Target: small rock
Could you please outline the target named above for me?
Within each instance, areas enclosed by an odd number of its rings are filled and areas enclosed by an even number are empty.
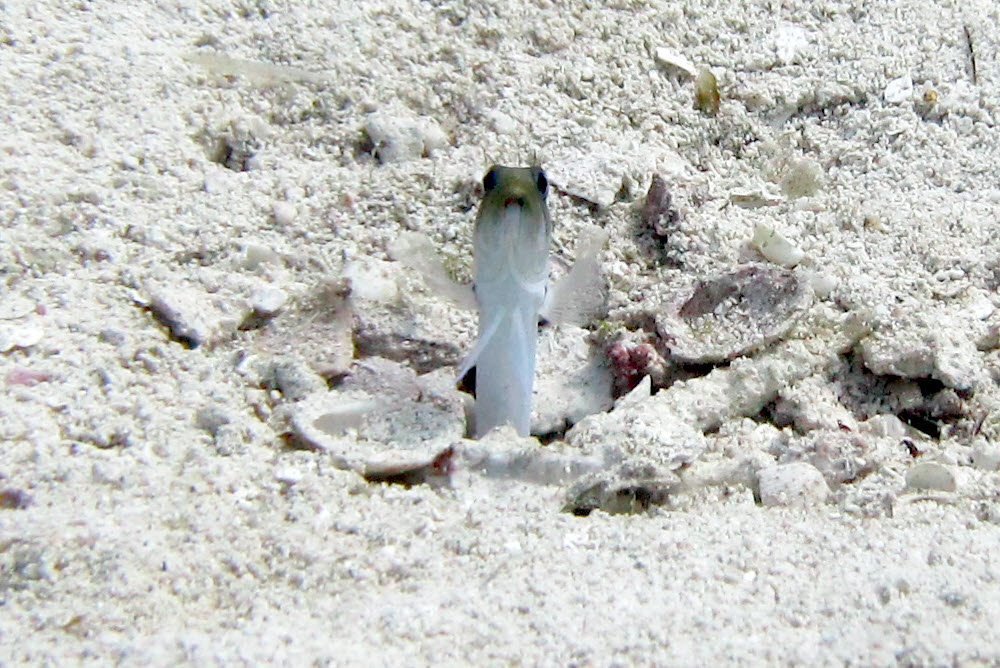
[[[368,118],[364,126],[364,131],[373,146],[373,152],[377,159],[383,163],[407,161],[431,155],[435,151],[448,145],[447,136],[437,123],[430,118],[398,117],[382,113],[375,113]]]
[[[755,227],[753,236],[750,241],[751,245],[760,252],[763,257],[773,263],[789,269],[794,267],[804,258],[804,252],[770,227],[762,223],[757,223]]]
[[[907,490],[927,490],[951,492],[956,491],[956,481],[952,472],[944,466],[935,462],[921,462],[908,469],[905,476]]]
[[[248,242],[244,249],[244,256],[243,265],[246,269],[255,270],[263,264],[270,263],[276,263],[279,258],[278,254],[270,247],[260,243],[252,242]]]
[[[0,299],[0,320],[17,320],[30,315],[36,312],[36,306],[34,301],[20,295],[14,294],[8,294]]]
[[[969,338],[968,334],[954,318],[943,314],[927,314],[915,317],[894,319],[891,323],[861,340],[859,346],[865,366],[875,374],[898,376],[909,379],[933,377],[951,388],[961,391],[973,390],[977,383],[977,369],[980,363],[976,346]]]
[[[812,303],[812,294],[806,281],[793,272],[761,265],[746,265],[734,272],[706,279],[692,281],[675,289],[673,299],[656,317],[656,329],[669,348],[672,357],[687,363],[709,363],[729,360],[759,349],[784,336],[800,316]]]
[[[791,161],[786,167],[781,178],[781,186],[783,194],[790,199],[811,196],[817,193],[820,188],[823,179],[821,166],[811,158]],[[779,262],[783,266],[795,266],[793,265],[786,265]]]
[[[788,507],[804,507],[825,503],[830,493],[829,488],[821,472],[809,464],[802,462],[795,462],[766,468],[758,471],[759,493],[761,504],[767,507],[781,506]]]
[[[979,469],[990,471],[995,471],[1000,470],[1000,446],[984,441],[980,441],[973,447],[972,460],[974,466]]]
[[[816,297],[820,299],[828,299],[831,295],[838,284],[836,277],[832,273],[826,272],[811,272],[808,274],[811,287]]]
[[[886,103],[893,104],[901,104],[910,101],[913,96],[913,81],[909,75],[905,75],[889,81],[884,91],[884,97]]]
[[[515,133],[518,127],[516,122],[511,116],[499,111],[493,111],[486,115],[490,121],[493,128],[496,133],[502,135],[510,135]]]
[[[25,490],[12,488],[7,488],[0,491],[0,509],[8,509],[23,510],[33,505],[34,501],[33,497]]]
[[[277,201],[272,204],[272,215],[276,224],[282,227],[288,227],[293,223],[297,213],[296,207],[288,201]]]
[[[645,461],[664,471],[674,471],[687,465],[699,458],[707,446],[703,434],[689,424],[685,415],[680,415],[658,401],[661,392],[646,399],[627,404],[608,413],[599,413],[586,417],[567,432],[567,441],[586,455],[603,456],[609,446],[615,449],[626,459]]]
[[[297,401],[305,398],[313,394],[326,391],[328,387],[324,378],[314,371],[305,362],[293,359],[275,359],[270,361],[268,371],[263,380],[262,386],[280,391],[285,398],[292,401]]]
[[[895,415],[887,413],[882,414],[877,414],[860,423],[859,430],[861,433],[880,438],[889,438],[900,441],[907,435],[907,426]]]
[[[30,317],[13,323],[4,323],[0,328],[0,352],[6,352],[15,348],[26,349],[38,344],[44,338],[44,329],[40,319]]]
[[[262,119],[255,117],[246,117],[236,119],[224,127],[206,128],[204,135],[209,144],[209,156],[212,161],[220,164],[233,171],[242,172],[256,168],[258,163],[257,154],[262,147],[269,132],[268,124]]]
[[[249,309],[238,304],[236,300],[221,299],[202,291],[179,284],[166,285],[154,284],[147,286],[149,308],[160,323],[167,327],[173,339],[192,349],[204,344],[212,345],[228,338],[235,333],[239,325],[249,315]]]
[[[224,410],[215,406],[208,406],[200,409],[196,412],[195,419],[195,423],[197,427],[209,433],[214,437],[222,426],[232,422],[232,417]]]
[[[5,380],[8,386],[21,385],[30,387],[42,382],[46,382],[52,380],[53,376],[50,372],[28,368],[16,367],[7,372]]]
[[[678,211],[672,207],[672,197],[664,179],[658,174],[653,174],[651,181],[640,215],[644,225],[652,230],[657,237],[668,237],[678,228],[679,216]]]
[[[774,35],[774,45],[778,63],[782,65],[790,65],[799,60],[802,53],[809,45],[810,37],[809,33],[801,27],[789,24],[783,24],[778,27]]]
[[[257,287],[251,294],[249,300],[252,311],[238,328],[243,331],[258,329],[262,327],[279,314],[284,307],[288,298],[286,293],[281,289],[269,286]]]
[[[126,334],[121,330],[113,328],[105,328],[100,331],[99,337],[101,341],[108,343],[114,346],[120,346],[124,344],[127,339]]]
[[[615,400],[614,409],[623,409],[631,405],[633,405],[646,399],[652,395],[652,381],[650,375],[645,375],[628,393]]]
[[[232,456],[245,453],[247,444],[250,437],[246,429],[235,423],[231,423],[220,426],[213,437],[216,454],[220,456]]]
[[[302,472],[297,468],[290,466],[285,466],[276,469],[273,474],[274,479],[278,482],[289,486],[294,485],[301,481],[303,477]]]
[[[874,470],[877,464],[876,455],[872,450],[875,445],[874,440],[849,431],[824,429],[817,429],[808,440],[809,461],[832,485],[855,480]]]
[[[287,302],[288,297],[286,292],[281,289],[269,286],[265,286],[256,289],[251,295],[250,300],[250,304],[255,313],[263,317],[273,317],[278,314]]]
[[[655,505],[663,505],[679,484],[679,479],[675,474],[659,471],[654,465],[631,462],[619,465],[610,471],[602,471],[583,476],[568,489],[562,510],[580,516],[587,516],[593,511],[599,509],[611,514],[631,514],[644,511]]]
[[[978,320],[987,320],[996,310],[996,308],[987,294],[970,287],[966,308],[972,317]]]

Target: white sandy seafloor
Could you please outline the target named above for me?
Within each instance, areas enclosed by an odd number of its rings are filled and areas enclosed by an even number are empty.
[[[1000,294],[1000,10],[994,2],[471,2],[2,2],[0,21],[0,664],[340,664],[995,665],[1000,661]],[[770,228],[803,254],[791,276],[807,290],[781,330],[765,336],[752,308],[738,309],[728,324],[758,342],[731,361],[655,371],[659,393],[641,393],[541,445],[503,432],[479,442],[465,440],[463,407],[449,380],[475,334],[476,318],[441,297],[395,244],[413,231],[427,235],[453,276],[468,278],[478,181],[490,163],[527,164],[535,158],[550,172],[556,272],[566,271],[587,229],[600,226],[611,237],[600,261],[610,286],[609,313],[586,334],[557,330],[545,349],[597,355],[645,344],[672,354],[655,330],[671,288],[767,261],[748,243],[758,225]],[[367,482],[358,471],[433,454],[455,445],[455,472],[411,486]],[[638,214],[653,174],[663,176],[679,218],[657,239]],[[581,471],[612,486],[586,517],[563,511],[573,479]],[[694,72],[709,67],[722,98],[716,116],[695,107]],[[581,384],[537,397],[572,404]],[[570,362],[541,365],[539,387]]]

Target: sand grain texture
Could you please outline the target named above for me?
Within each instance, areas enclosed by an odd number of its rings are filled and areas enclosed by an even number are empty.
[[[361,664],[960,665],[1000,663],[1000,475],[991,454],[1000,435],[1000,298],[1000,11],[992,1],[868,3],[792,0],[771,9],[739,2],[704,3],[260,2],[61,3],[14,0],[0,4],[0,664]],[[632,515],[562,513],[564,487],[457,470],[450,488],[369,484],[329,451],[304,449],[287,434],[293,394],[325,392],[343,376],[352,317],[364,317],[366,349],[414,367],[455,364],[474,339],[476,317],[438,296],[386,251],[404,230],[429,235],[451,276],[468,279],[477,182],[490,163],[523,164],[536,157],[550,167],[557,267],[569,266],[581,233],[596,224],[611,236],[603,261],[610,287],[610,329],[654,312],[666,284],[764,261],[748,242],[762,224],[803,253],[796,267],[817,297],[785,342],[668,390],[682,432],[707,430],[669,503]],[[831,489],[799,508],[755,503],[756,470],[796,462],[815,466]],[[662,175],[679,216],[657,234],[642,228],[640,210],[653,173]],[[944,466],[955,490],[906,489],[906,472],[921,459]],[[721,96],[714,116],[696,109],[691,68],[711,68]],[[358,287],[370,310],[347,312],[342,281],[351,266],[372,279]],[[349,429],[335,438],[362,461],[386,445]],[[642,420],[642,456],[658,467],[656,420]],[[842,336],[829,328],[852,318],[864,325]],[[637,439],[633,421],[612,431]],[[687,70],[660,61],[678,53]],[[419,435],[433,453],[437,433]]]

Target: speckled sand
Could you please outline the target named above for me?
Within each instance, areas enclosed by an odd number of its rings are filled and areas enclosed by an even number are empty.
[[[1000,660],[1000,486],[994,440],[1000,438],[1000,313],[1000,12],[995,2],[541,2],[38,2],[0,1],[0,604],[0,665],[466,664],[589,665],[996,665]],[[657,300],[665,286],[761,259],[747,243],[759,223],[775,229],[806,255],[798,268],[816,290],[816,303],[791,338],[820,348],[816,363],[761,400],[771,407],[722,411],[715,425],[690,415],[683,393],[655,395],[667,416],[709,430],[692,477],[744,461],[752,468],[803,460],[821,469],[831,490],[826,501],[755,503],[755,475],[726,474],[682,488],[664,505],[633,515],[563,513],[564,487],[457,472],[450,488],[369,484],[329,452],[296,449],[281,429],[293,397],[261,387],[248,365],[280,350],[336,358],[338,321],[315,323],[301,306],[324,285],[340,286],[346,267],[386,267],[430,306],[429,340],[449,364],[472,343],[476,316],[438,302],[388,258],[387,245],[407,229],[428,234],[453,274],[468,277],[477,182],[490,163],[526,164],[537,157],[550,171],[557,266],[591,224],[611,234],[603,259],[614,315]],[[663,174],[681,217],[665,249],[639,228],[637,212],[653,174]],[[931,385],[942,397],[940,439],[909,430],[893,417]],[[872,337],[843,352],[810,328],[830,314],[862,318]],[[722,102],[715,117],[694,108],[694,80],[668,51],[716,74]],[[915,490],[904,481],[917,453],[954,479],[956,489]],[[720,376],[797,360],[783,344],[734,364]],[[249,303],[272,304],[293,304],[261,329],[237,330]],[[170,332],[147,307],[176,305],[188,330]],[[327,390],[307,373],[296,386],[306,396]],[[341,438],[342,447],[372,456],[372,442]],[[726,386],[738,395],[759,389],[739,381]],[[393,136],[376,147],[369,139],[382,130]]]

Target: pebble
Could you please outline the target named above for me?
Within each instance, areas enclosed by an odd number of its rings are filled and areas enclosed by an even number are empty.
[[[275,287],[269,286],[263,286],[254,290],[250,298],[250,304],[255,313],[264,317],[272,317],[278,314],[283,308],[287,302],[288,297],[285,291]]]
[[[564,499],[563,510],[579,516],[585,516],[598,509],[611,514],[631,514],[648,510],[651,506],[665,504],[671,493],[679,487],[680,480],[675,474],[661,471],[649,463],[628,462],[620,465],[611,470],[586,474],[570,486]]]
[[[815,195],[821,187],[823,179],[822,167],[814,160],[810,159],[793,160],[787,167],[781,178],[781,188],[784,195],[790,199],[795,199]]]
[[[916,317],[898,319],[861,340],[859,347],[865,366],[875,374],[897,376],[909,379],[934,378],[951,388],[964,391],[973,389],[977,383],[978,355],[975,344],[968,338],[968,333],[954,323],[954,319],[942,314],[927,313]]]
[[[795,462],[762,469],[758,473],[759,495],[762,505],[768,507],[782,506],[787,507],[806,507],[824,503],[828,498],[830,490],[821,472],[813,466],[804,462]]]
[[[276,263],[278,260],[278,255],[274,250],[265,244],[254,242],[248,242],[244,249],[244,255],[243,266],[247,269],[254,270],[266,263]]]
[[[690,464],[700,458],[708,445],[701,429],[688,424],[689,416],[674,409],[670,402],[665,404],[662,396],[671,398],[662,391],[643,400],[639,400],[607,413],[599,413],[586,417],[568,431],[566,437],[568,443],[585,455],[607,456],[608,451],[619,451],[622,459],[641,460],[654,465],[663,472],[672,472]]]
[[[127,338],[126,334],[121,330],[114,328],[103,328],[99,335],[100,340],[114,346],[121,346],[126,342]]]
[[[956,482],[953,474],[947,467],[935,462],[921,462],[908,469],[905,476],[907,490],[927,490],[953,492],[956,488]]]
[[[821,299],[826,299],[830,297],[833,292],[838,286],[838,280],[831,272],[821,272],[817,271],[809,274],[809,278],[810,284],[815,295]]]
[[[490,121],[493,128],[496,133],[502,135],[513,135],[517,130],[517,123],[511,116],[499,111],[493,111],[486,116]]]
[[[984,295],[979,295],[971,300],[968,306],[969,313],[976,319],[981,320],[987,320],[996,310],[996,308],[989,298]]]
[[[390,303],[397,300],[399,293],[399,287],[396,277],[396,268],[388,263],[373,261],[358,261],[349,263],[344,270],[344,277],[350,282],[350,296],[352,301],[369,301]]]
[[[9,509],[22,510],[27,508],[34,504],[34,500],[31,494],[22,489],[12,488],[7,488],[0,491],[0,509]]]
[[[0,320],[14,320],[22,318],[36,312],[36,307],[35,302],[27,298],[20,295],[8,295],[0,300]]]
[[[973,447],[972,456],[973,465],[980,470],[994,471],[1000,470],[1000,446],[984,441],[980,441]]]
[[[313,394],[325,391],[328,387],[325,379],[302,361],[289,359],[285,360],[271,360],[269,371],[262,382],[263,386],[279,390],[284,398],[294,401],[303,399]]]
[[[773,263],[786,268],[793,268],[804,258],[804,252],[768,225],[761,223],[757,223],[750,241],[751,245],[759,251],[764,258]]]
[[[280,483],[288,485],[294,485],[301,481],[303,477],[302,472],[297,468],[290,466],[285,466],[276,469],[273,474],[274,479]]]
[[[42,382],[46,382],[52,380],[53,376],[50,372],[20,367],[16,367],[7,372],[5,381],[8,386],[21,385],[30,387]]]
[[[275,221],[279,226],[286,227],[292,224],[297,214],[297,210],[295,206],[289,202],[283,201],[277,201],[272,204],[272,215]]]
[[[205,431],[214,437],[224,425],[230,424],[233,420],[233,416],[226,411],[216,406],[207,406],[198,410],[195,415],[195,423],[197,427]]]
[[[809,33],[804,29],[794,25],[784,24],[779,26],[775,32],[774,42],[776,55],[780,65],[789,65],[795,63],[801,54],[809,44]]]
[[[886,103],[893,104],[902,104],[912,99],[913,93],[913,81],[909,75],[905,75],[889,81],[884,90],[884,98]]]
[[[197,347],[203,344],[213,344],[225,339],[232,335],[249,314],[249,308],[215,298],[210,294],[179,284],[158,284],[147,286],[148,301],[149,307],[159,321],[168,328],[173,339],[191,348]]]
[[[618,398],[614,404],[614,409],[622,409],[636,404],[652,396],[652,380],[649,375],[645,375],[635,387],[631,389],[628,393]]]
[[[16,348],[25,349],[37,345],[44,338],[44,329],[39,319],[30,318],[12,325],[5,325],[0,328],[0,352],[6,352]]]
[[[381,163],[402,162],[428,156],[435,151],[449,145],[447,136],[434,119],[391,115],[377,112],[369,117],[364,125],[364,131],[372,143],[375,156]]]

